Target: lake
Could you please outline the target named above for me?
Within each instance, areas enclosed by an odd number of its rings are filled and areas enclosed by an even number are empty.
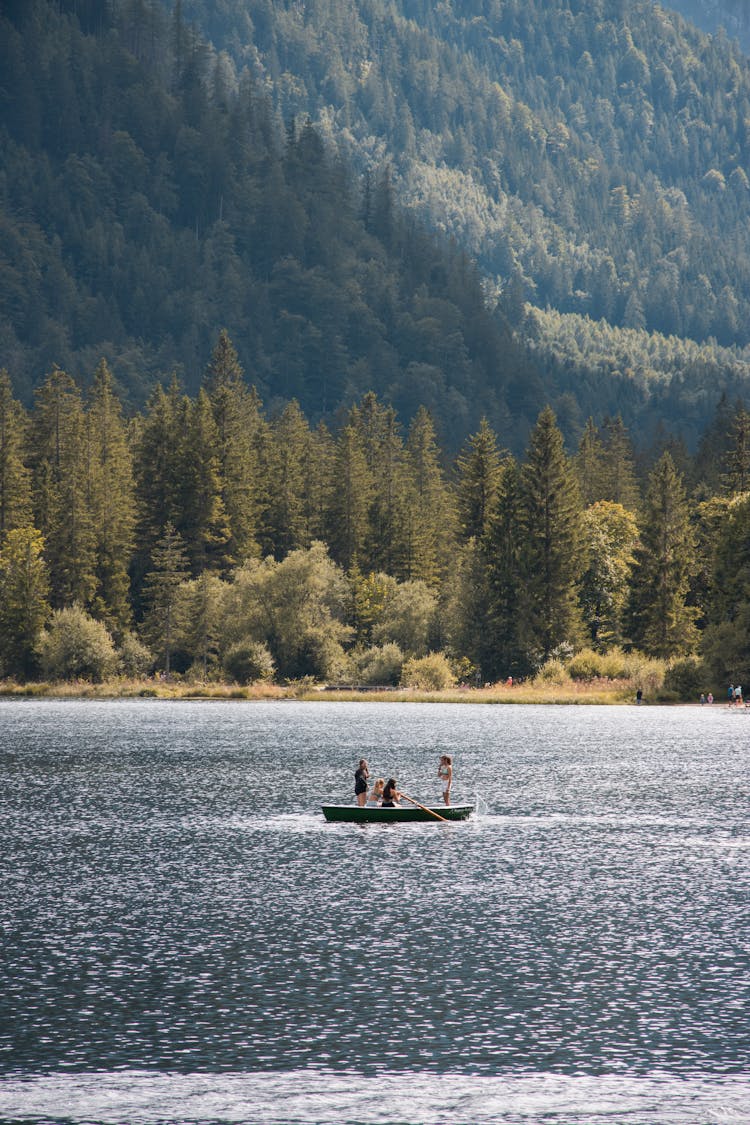
[[[697,1123],[750,1121],[750,713],[718,704],[702,707],[574,707],[413,704],[0,700],[0,929],[0,1120],[77,1125],[169,1125],[224,1122],[455,1125],[484,1123]],[[326,824],[320,803],[353,800],[353,772],[360,756],[419,800],[437,802],[439,754],[454,755],[454,803],[477,801],[478,814],[467,823],[363,826]]]

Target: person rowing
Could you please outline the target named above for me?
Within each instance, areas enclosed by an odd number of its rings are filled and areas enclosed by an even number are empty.
[[[383,792],[383,798],[381,807],[385,808],[392,807],[400,807],[401,794],[397,788],[397,783],[395,778],[390,778],[385,785]]]

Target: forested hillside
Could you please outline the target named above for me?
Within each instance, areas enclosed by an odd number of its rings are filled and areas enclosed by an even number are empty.
[[[746,54],[750,52],[750,10],[745,0],[670,0],[661,6],[676,10],[704,31],[716,34],[726,33],[730,38],[735,39]]]
[[[452,232],[502,284],[517,278],[526,298],[539,305],[603,318],[620,325],[744,345],[750,305],[750,234],[745,218],[748,205],[750,64],[728,41],[703,36],[678,16],[643,0],[476,0],[473,4],[323,0],[305,3],[227,0],[220,17],[206,0],[185,0],[183,7],[238,58],[256,69],[284,113],[310,112],[337,137],[350,137],[361,157],[377,164],[385,155],[395,160],[404,199]]]
[[[421,403],[431,410],[448,449],[454,450],[484,414],[516,454],[522,450],[541,404],[550,402],[572,448],[589,418],[620,414],[643,448],[666,428],[694,447],[721,396],[745,397],[748,374],[745,328],[750,302],[744,129],[748,66],[726,43],[710,44],[676,17],[655,14],[649,4],[478,4],[470,19],[465,6],[314,3],[108,1],[30,2],[0,7],[0,351],[23,402],[55,363],[86,383],[105,355],[130,405],[141,406],[153,384],[175,370],[194,391],[219,327],[228,327],[248,377],[271,408],[296,397],[311,418],[330,417],[372,388],[409,419]],[[483,281],[466,249],[492,277]]]
[[[646,0],[556,0],[497,0],[470,4],[325,0],[306,3],[228,0],[219,8],[202,0],[184,0],[182,8],[235,62],[255,73],[284,115],[307,114],[364,169],[392,161],[397,195],[433,226],[450,232],[476,256],[503,294],[505,312],[523,332],[523,302],[624,328],[690,339],[704,345],[705,366],[683,372],[678,360],[662,369],[652,405],[659,415],[664,382],[678,372],[681,383],[672,399],[673,420],[695,432],[706,412],[705,392],[721,384],[730,370],[744,383],[747,357],[718,349],[746,349],[750,307],[749,147],[750,64],[725,37],[708,38],[675,14]],[[548,341],[545,382],[552,396],[569,391],[586,396],[587,372],[580,390],[558,363],[554,341]],[[617,390],[624,405],[635,388]]]
[[[1,18],[0,353],[24,402],[55,363],[86,384],[105,355],[132,405],[141,405],[154,382],[176,369],[188,390],[196,389],[220,327],[229,329],[248,377],[270,407],[296,397],[312,418],[328,417],[370,389],[385,396],[410,418],[421,403],[430,408],[449,445],[456,447],[483,414],[510,432],[511,406],[523,434],[533,422],[540,398],[523,349],[485,303],[479,273],[462,250],[402,213],[394,199],[387,169],[360,184],[303,121],[285,128],[251,75],[239,79],[175,16],[169,20],[157,5],[54,5],[35,0]]]

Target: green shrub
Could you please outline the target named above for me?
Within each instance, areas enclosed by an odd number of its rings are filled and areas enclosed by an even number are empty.
[[[570,682],[570,677],[568,674],[565,664],[562,660],[556,658],[552,658],[542,665],[535,677],[535,682],[542,684],[552,684],[560,686]]]
[[[361,653],[357,661],[357,677],[361,683],[371,685],[397,685],[401,678],[404,659],[402,651],[396,643],[388,643],[381,646],[374,646]]]
[[[124,676],[131,678],[139,678],[147,675],[153,664],[153,657],[149,649],[132,633],[125,633],[118,651],[118,670]]]
[[[699,657],[691,656],[673,662],[668,668],[664,677],[663,687],[666,692],[674,693],[681,700],[697,700],[705,689],[708,673],[703,661]]]
[[[603,670],[604,666],[604,659],[602,655],[591,649],[584,649],[573,656],[568,662],[566,668],[568,674],[573,680],[582,681],[588,681],[602,677],[606,674]]]
[[[245,639],[237,642],[229,647],[224,657],[223,664],[224,670],[229,677],[240,684],[248,684],[258,681],[271,680],[276,672],[273,658],[267,646],[261,642]]]
[[[111,636],[103,624],[91,617],[78,605],[54,611],[48,628],[43,632],[39,646],[39,657],[43,672],[49,679],[58,680],[81,679],[100,682],[116,673],[118,660]]]
[[[624,671],[624,677],[643,690],[644,694],[652,696],[658,693],[663,688],[667,665],[665,661],[645,656],[637,651],[627,654]]]
[[[406,686],[424,690],[436,691],[443,690],[455,684],[455,678],[448,659],[441,653],[430,653],[423,657],[410,659],[404,663],[401,678],[401,683]]]

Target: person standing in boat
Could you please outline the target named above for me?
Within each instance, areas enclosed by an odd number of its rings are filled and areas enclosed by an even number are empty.
[[[357,804],[361,807],[365,806],[367,795],[369,773],[368,762],[364,759],[360,759],[359,766],[355,772],[355,797]]]
[[[452,756],[443,754],[440,758],[438,770],[438,775],[442,783],[443,799],[446,806],[450,805],[450,792],[452,781]]]
[[[383,791],[383,798],[381,807],[399,807],[401,795],[397,788],[397,783],[395,778],[390,778],[386,784]]]

